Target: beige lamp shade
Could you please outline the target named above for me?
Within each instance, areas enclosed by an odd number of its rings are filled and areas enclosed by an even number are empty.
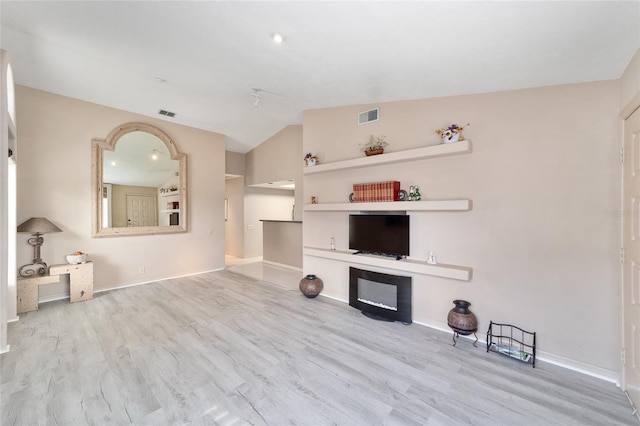
[[[62,232],[62,230],[54,224],[47,219],[43,218],[35,217],[37,218],[32,218],[19,225],[16,232],[27,233],[37,234],[36,233],[44,234],[56,232]]]

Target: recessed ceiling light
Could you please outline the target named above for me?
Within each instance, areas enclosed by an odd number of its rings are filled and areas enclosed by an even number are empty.
[[[278,33],[272,33],[271,36],[272,40],[276,43],[279,44],[284,42],[285,38],[282,34]]]

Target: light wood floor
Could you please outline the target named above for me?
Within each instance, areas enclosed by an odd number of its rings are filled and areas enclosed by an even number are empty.
[[[222,271],[97,294],[94,300],[73,304],[63,301],[41,304],[39,311],[21,315],[20,321],[9,325],[10,352],[1,356],[1,425],[122,425],[208,424],[299,425],[434,425],[438,424],[533,425],[638,425],[624,394],[612,384],[543,363],[536,368],[473,346],[465,339],[452,348],[450,335],[421,326],[379,322],[367,318],[345,304],[325,298],[305,299],[299,292],[230,272]]]

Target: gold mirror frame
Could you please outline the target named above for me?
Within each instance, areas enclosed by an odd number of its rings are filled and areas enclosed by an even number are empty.
[[[163,234],[187,232],[188,205],[187,188],[187,156],[179,152],[172,139],[159,129],[151,125],[133,122],[122,125],[110,132],[106,139],[92,139],[92,237],[106,237]],[[102,228],[102,214],[103,204],[102,191],[103,185],[104,151],[114,151],[118,141],[122,136],[135,131],[146,132],[159,138],[168,148],[171,158],[179,161],[179,188],[180,206],[179,225],[161,226]]]

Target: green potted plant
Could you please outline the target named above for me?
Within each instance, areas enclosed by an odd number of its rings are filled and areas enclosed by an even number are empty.
[[[388,145],[385,139],[386,137],[385,135],[375,136],[370,134],[369,140],[364,146],[364,153],[368,156],[380,154],[384,153],[384,147]]]

